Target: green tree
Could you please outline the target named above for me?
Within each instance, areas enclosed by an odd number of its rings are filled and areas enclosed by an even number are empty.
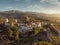
[[[15,40],[19,40],[19,33],[18,30],[15,34]]]
[[[14,26],[10,29],[14,32],[18,31],[18,27],[16,26]]]
[[[35,27],[37,28],[33,28],[34,32],[35,35],[39,33],[40,31],[40,27]]]
[[[9,31],[9,36],[12,37],[13,37],[12,33],[13,35],[13,32],[10,28],[9,30],[8,33]]]
[[[19,40],[19,36],[18,27],[16,26],[14,26],[10,29],[12,29],[14,36],[15,40]]]

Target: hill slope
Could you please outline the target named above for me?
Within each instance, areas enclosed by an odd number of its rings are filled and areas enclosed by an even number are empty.
[[[60,14],[47,14],[43,13],[31,12],[26,12],[15,10],[9,10],[11,11],[6,11],[0,12],[1,17],[2,16],[9,17],[13,16],[13,17],[21,19],[25,16],[30,16],[36,18],[42,19],[46,20],[44,19],[49,20],[53,20],[60,19]]]

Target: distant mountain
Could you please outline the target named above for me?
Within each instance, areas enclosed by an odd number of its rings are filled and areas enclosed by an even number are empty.
[[[0,12],[0,15],[3,16],[10,17],[11,16],[19,18],[26,16],[30,16],[38,18],[37,17],[39,18],[43,16],[44,14],[46,17],[46,14],[33,12],[24,12],[16,10],[9,10],[11,11],[6,11]]]
[[[26,12],[15,10],[9,10],[11,11],[6,11],[0,12],[0,15],[3,16],[9,17],[13,16],[13,17],[21,19],[25,16],[30,16],[36,18],[49,20],[53,20],[60,19],[60,14],[47,14],[43,13],[31,12]]]

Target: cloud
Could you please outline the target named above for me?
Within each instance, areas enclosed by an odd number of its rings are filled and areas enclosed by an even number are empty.
[[[42,5],[38,5],[36,4],[34,5],[30,5],[27,7],[30,11],[37,12],[48,13],[60,13],[60,7],[52,6],[54,7],[46,7]]]
[[[17,7],[13,7],[9,6],[11,7],[5,7],[5,10],[18,10],[18,8]]]
[[[12,0],[15,1],[21,1],[19,0]]]
[[[32,1],[30,0],[24,0],[28,2],[28,1]]]
[[[30,2],[32,0],[12,0],[15,1],[23,1]]]
[[[60,13],[60,2],[58,0],[14,0],[14,1],[20,1],[21,2],[22,1],[23,3],[19,3],[17,2],[17,3],[15,2],[14,5],[10,5],[9,7],[7,6],[7,7],[6,6],[4,7],[5,10],[14,10],[15,9],[15,10],[26,10],[26,11],[33,11],[33,12],[43,12],[43,13]],[[16,6],[18,4],[18,6]],[[0,6],[1,8],[2,6]],[[39,1],[41,1],[39,2]],[[15,4],[16,3],[16,4]],[[6,8],[5,8],[6,7]]]
[[[60,4],[59,0],[40,0],[41,3],[48,3],[54,5],[60,5]]]
[[[43,6],[40,6],[36,4],[35,5],[31,5],[27,7],[30,11],[33,11],[40,12],[46,8],[43,8]]]
[[[14,7],[8,7],[5,9],[12,9]]]
[[[39,9],[40,8],[36,3],[35,5],[31,5],[26,8],[31,8],[34,9],[32,8],[36,9],[35,8]]]

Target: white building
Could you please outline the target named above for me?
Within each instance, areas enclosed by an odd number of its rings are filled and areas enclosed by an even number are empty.
[[[32,29],[31,26],[25,24],[21,24],[17,27],[19,27],[19,30],[17,31],[21,32],[21,33],[30,31]]]
[[[9,22],[8,18],[4,20],[6,21],[5,22],[9,23],[7,22]]]
[[[35,27],[40,27],[41,28],[42,27],[41,22],[36,22],[32,23],[32,26]]]
[[[16,24],[18,22],[16,18],[15,20]]]

